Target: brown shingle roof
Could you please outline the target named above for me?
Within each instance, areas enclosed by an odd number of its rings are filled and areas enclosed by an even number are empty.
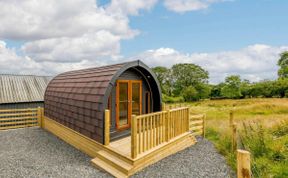
[[[46,116],[89,137],[101,143],[104,142],[103,134],[104,122],[103,116],[105,107],[107,107],[107,102],[112,88],[117,78],[123,72],[129,68],[134,67],[141,67],[146,69],[149,71],[148,67],[140,61],[131,62],[100,67],[81,70],[66,72],[55,77],[49,84],[45,93],[45,116]]]

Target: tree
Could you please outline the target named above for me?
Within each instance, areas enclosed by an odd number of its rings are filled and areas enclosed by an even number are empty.
[[[201,99],[205,99],[210,97],[211,92],[211,88],[208,84],[202,83],[198,83],[200,84],[195,85],[195,89],[197,90],[198,94],[198,98]]]
[[[169,96],[173,95],[172,94],[172,90],[171,75],[171,70],[165,67],[159,66],[157,67],[152,68],[152,69],[154,72],[160,84],[160,85],[162,92],[163,93]]]
[[[183,97],[186,102],[189,101],[196,101],[200,99],[197,91],[193,86],[188,86],[190,87],[186,87],[183,91]]]
[[[278,74],[279,78],[288,78],[288,51],[286,51],[280,54],[280,59],[278,61],[278,66],[281,68],[278,70]]]
[[[176,64],[172,66],[172,80],[174,88],[174,95],[178,96],[183,90],[184,89],[190,86],[195,86],[202,83],[208,83],[208,77],[209,79],[208,72],[199,66],[198,65],[185,63],[186,64]]]
[[[239,75],[233,75],[226,77],[225,81],[225,85],[224,86],[221,90],[221,95],[226,98],[234,98],[232,99],[240,98],[241,96],[241,89],[240,91],[241,80]]]
[[[223,83],[219,83],[218,85],[214,85],[212,86],[210,96],[212,98],[216,98],[214,99],[218,98],[222,98],[221,93],[222,88],[226,85]]]
[[[251,97],[251,84],[249,80],[245,79],[241,82],[240,89],[242,97],[243,98],[247,98]]]

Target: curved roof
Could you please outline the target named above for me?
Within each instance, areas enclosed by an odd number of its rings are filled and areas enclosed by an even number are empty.
[[[47,87],[44,98],[45,104],[45,115],[50,118],[55,120],[83,134],[100,142],[103,142],[102,138],[104,122],[103,121],[103,111],[107,106],[110,93],[117,79],[122,73],[130,68],[137,68],[143,70],[144,74],[152,76],[148,79],[157,87],[158,98],[161,106],[161,92],[160,87],[155,75],[150,68],[140,61],[133,61],[125,63],[87,69],[73,71],[62,73],[51,80]]]

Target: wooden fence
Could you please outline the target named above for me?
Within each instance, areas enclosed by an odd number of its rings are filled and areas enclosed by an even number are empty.
[[[131,137],[131,157],[136,158],[138,154],[140,154],[152,149],[184,133],[189,131],[189,107],[185,107],[181,108],[175,109],[153,113],[137,116],[132,116]]]
[[[205,123],[206,117],[206,115],[204,114],[198,114],[196,115],[191,115],[189,119],[189,130],[193,132],[193,135],[203,135],[201,136],[205,137],[205,129],[206,121]]]
[[[42,116],[43,108],[33,108],[29,109],[16,109],[4,110],[0,110],[0,130],[4,130],[20,128],[37,126],[41,126],[41,120]]]

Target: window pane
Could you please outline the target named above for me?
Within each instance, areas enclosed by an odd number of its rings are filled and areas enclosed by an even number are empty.
[[[132,114],[135,115],[140,115],[140,84],[138,83],[132,83]]]
[[[128,83],[119,83],[119,125],[120,127],[124,125],[128,124]]]

